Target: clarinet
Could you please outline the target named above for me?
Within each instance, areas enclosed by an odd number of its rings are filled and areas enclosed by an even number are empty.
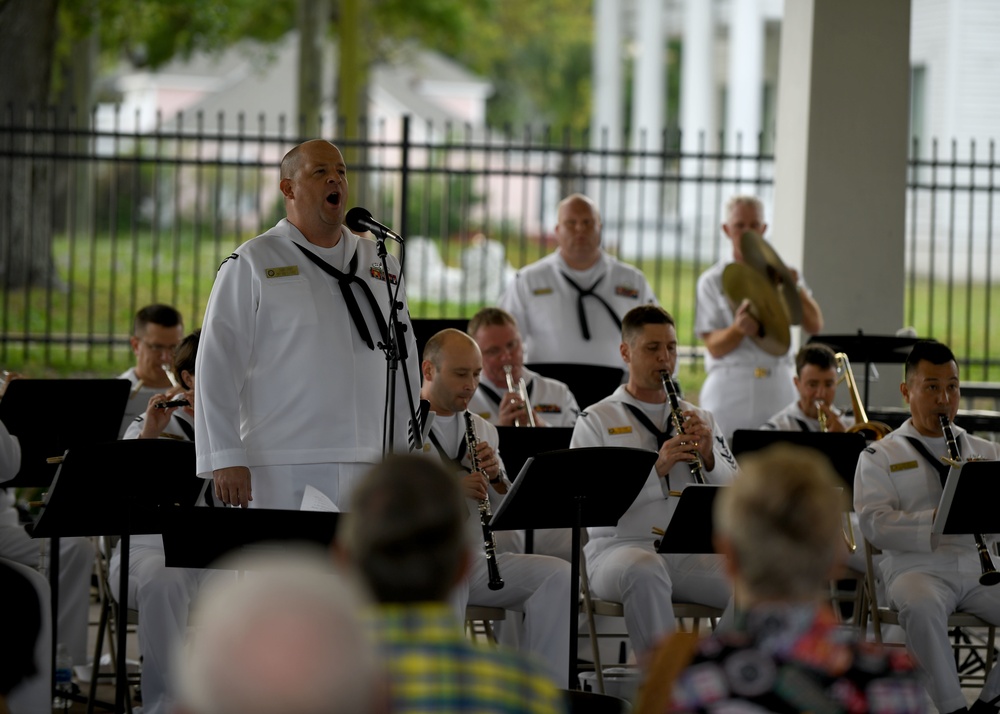
[[[980,561],[982,574],[979,580],[980,584],[986,586],[1000,583],[1000,574],[994,566],[988,548],[981,534],[974,534],[976,546]],[[942,457],[942,461],[956,467],[961,463],[962,459],[956,438],[952,429],[949,417],[945,414],[940,414],[939,418],[943,434],[945,438],[948,451],[947,457]]]
[[[669,373],[665,370],[660,372],[661,381],[670,402],[670,419],[671,423],[678,434],[684,434],[683,424],[684,418],[680,404],[680,398],[675,385]],[[691,475],[695,484],[705,484],[704,470],[701,455],[694,451],[695,459],[689,463]]]
[[[478,504],[483,533],[484,545],[488,571],[488,586],[490,590],[498,590],[504,587],[497,560],[497,549],[495,536],[489,524],[492,514],[489,496],[487,498],[480,500]],[[470,461],[472,472],[480,471],[476,447],[479,443],[471,413],[465,410],[464,415],[466,426],[466,446]]]

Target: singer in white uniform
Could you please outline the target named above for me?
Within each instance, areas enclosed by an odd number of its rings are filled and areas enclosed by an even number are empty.
[[[731,590],[720,555],[658,555],[654,548],[651,528],[668,526],[678,499],[670,493],[681,491],[692,482],[691,463],[700,456],[706,483],[729,484],[737,472],[736,463],[723,436],[710,413],[681,400],[685,434],[672,433],[669,403],[659,373],[673,373],[677,356],[677,336],[673,318],[659,306],[641,306],[625,314],[619,353],[629,368],[629,382],[607,398],[585,409],[575,426],[571,447],[628,447],[658,451],[658,457],[639,495],[614,527],[591,527],[585,552],[593,596],[623,603],[627,631],[638,656],[643,659],[662,637],[675,628],[672,599],[725,608],[730,601]],[[613,474],[608,474],[610,488],[614,488]]]
[[[727,264],[744,261],[740,249],[740,238],[745,231],[752,231],[763,235],[767,228],[761,202],[753,196],[735,196],[726,203],[726,218],[722,230],[732,242],[732,260],[724,259],[709,268],[698,278],[695,330],[704,342],[708,353],[705,362],[707,376],[700,392],[700,404],[714,415],[727,440],[738,429],[757,429],[770,417],[795,399],[792,362],[789,355],[773,356],[758,346],[749,336],[757,333],[760,327],[746,302],[735,311],[731,308],[722,288],[722,274]],[[800,278],[798,292],[802,307],[802,330],[814,335],[823,328],[822,312],[804,282]]]
[[[883,551],[882,569],[891,606],[898,609],[908,648],[925,676],[929,694],[938,712],[966,711],[966,701],[961,689],[946,622],[948,615],[957,610],[973,614],[993,624],[1000,624],[1000,586],[980,586],[981,567],[973,535],[932,535],[932,530],[948,467],[941,458],[949,453],[939,420],[942,414],[953,420],[958,411],[960,392],[958,366],[950,349],[941,343],[923,341],[915,344],[905,364],[905,381],[900,388],[912,417],[899,428],[866,449],[859,458],[854,487],[854,503],[865,538]],[[1000,459],[998,445],[971,435],[957,425],[952,427],[962,458]],[[1000,668],[993,667],[979,699],[971,706],[971,712],[998,712],[993,700],[1000,696]],[[996,538],[986,535],[985,539],[992,546]]]
[[[480,500],[490,498],[495,510],[510,486],[498,452],[497,429],[474,414],[470,414],[480,443],[477,452],[479,471],[468,473],[471,464],[466,447],[466,424],[464,416],[482,371],[482,359],[477,345],[468,335],[456,330],[445,330],[433,336],[425,347],[421,369],[424,380],[421,395],[430,405],[424,426],[429,438],[424,450],[438,455],[446,465],[462,470],[462,486],[470,508],[469,538],[476,552],[483,552],[483,534],[478,506]],[[547,556],[504,553],[496,556],[504,587],[490,591],[486,557],[473,559],[466,588],[457,588],[452,600],[461,619],[467,604],[500,607],[524,614],[524,633],[520,645],[548,664],[548,671],[557,683],[564,683],[568,671],[569,633],[570,564],[564,560]]]
[[[134,318],[133,333],[130,339],[130,346],[136,358],[136,364],[117,378],[129,380],[131,387],[119,431],[119,438],[123,437],[126,430],[136,417],[144,412],[150,397],[173,386],[164,368],[172,367],[174,351],[185,336],[181,314],[173,307],[161,304],[153,304],[141,308]]]
[[[394,290],[402,280],[398,263],[388,256],[388,275],[383,275],[374,242],[354,235],[343,225],[348,194],[347,168],[340,151],[327,141],[313,140],[295,147],[282,160],[280,185],[288,217],[267,232],[240,246],[220,267],[207,307],[196,373],[196,441],[199,475],[214,478],[216,495],[225,504],[298,510],[307,484],[319,490],[337,504],[347,503],[353,483],[382,456],[387,362],[377,345],[387,339],[388,301],[386,280]],[[404,344],[408,359],[400,364],[396,388],[394,450],[405,451],[409,404],[415,404],[418,384],[416,347],[405,304],[405,291],[399,290],[400,321],[406,327]]]
[[[559,246],[557,251],[521,269],[499,300],[499,305],[513,315],[524,337],[526,358],[529,363],[579,363],[622,368],[617,348],[620,332],[622,315],[634,306],[657,302],[652,289],[641,271],[618,260],[601,249],[601,218],[598,208],[591,199],[581,194],[573,194],[560,201],[555,235]]]

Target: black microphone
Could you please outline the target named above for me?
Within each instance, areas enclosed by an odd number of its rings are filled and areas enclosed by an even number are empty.
[[[386,226],[374,220],[370,212],[364,208],[359,206],[351,209],[347,212],[345,219],[348,228],[355,232],[360,232],[369,231],[383,238],[389,238],[402,244],[404,239]]]

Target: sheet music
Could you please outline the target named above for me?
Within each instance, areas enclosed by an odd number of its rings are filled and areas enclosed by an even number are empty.
[[[327,495],[310,485],[306,485],[299,511],[335,512],[339,513],[340,509]]]

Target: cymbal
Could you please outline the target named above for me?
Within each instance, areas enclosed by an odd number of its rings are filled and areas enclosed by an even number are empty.
[[[770,283],[774,285],[781,294],[788,309],[790,324],[797,325],[801,323],[802,317],[802,309],[796,282],[791,273],[772,246],[759,234],[753,231],[746,231],[740,237],[740,252],[745,263],[751,266],[766,276]]]
[[[750,335],[751,339],[765,351],[772,355],[779,356],[786,354],[791,344],[788,315],[785,306],[776,289],[763,273],[748,265],[741,263],[732,263],[725,267],[722,278],[723,290],[734,313],[745,299],[749,299],[751,306],[750,312],[760,324],[760,329],[757,335]]]

